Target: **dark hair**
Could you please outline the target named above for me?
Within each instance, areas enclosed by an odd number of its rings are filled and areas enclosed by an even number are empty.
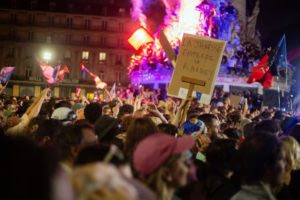
[[[241,134],[239,130],[236,128],[228,128],[224,130],[224,133],[228,138],[237,140],[239,139]]]
[[[81,150],[78,155],[75,161],[75,165],[80,166],[78,165],[83,165],[96,162],[100,162],[103,161],[110,152],[111,150],[111,146],[107,145],[92,145],[94,146],[89,146]],[[117,166],[121,165],[125,163],[126,163],[123,157],[123,155],[121,151],[120,150],[116,150],[119,152],[117,152],[113,155],[109,162]],[[120,156],[116,155],[118,154],[122,154]]]
[[[8,137],[4,137],[0,139],[0,160],[1,164],[0,167],[1,195],[10,199],[29,199],[50,200],[52,195],[52,180],[56,173],[58,166],[58,160],[56,154],[52,151],[38,146],[31,140],[19,137],[12,138]]]
[[[39,141],[45,137],[47,136],[48,137],[52,140],[53,140],[55,136],[59,134],[60,130],[62,127],[62,125],[60,121],[55,119],[49,119],[47,120],[43,120],[45,121],[41,122],[36,131],[35,138],[38,142]]]
[[[229,113],[227,116],[227,123],[231,124],[229,125],[234,125],[240,123],[241,119],[242,119],[241,116],[240,112],[236,111],[235,112]]]
[[[274,115],[273,119],[276,119],[282,121],[285,119],[284,113],[281,111],[276,111]]]
[[[54,138],[54,143],[55,145],[58,149],[60,153],[62,161],[63,160],[68,159],[71,154],[71,147],[78,145],[81,143],[83,136],[80,131],[77,130],[75,126],[72,125],[62,126],[60,133]]]
[[[201,115],[197,118],[200,120],[204,122],[207,127],[211,127],[213,123],[213,120],[217,120],[217,117],[215,115],[211,114],[204,114],[202,115]]]
[[[117,119],[114,118],[107,115],[102,115],[95,123],[95,130],[100,142],[103,142],[103,140],[110,140],[114,137],[119,133],[118,123]]]
[[[125,151],[128,156],[131,156],[136,146],[140,141],[148,136],[158,132],[158,129],[150,118],[146,117],[141,117],[143,118],[137,118],[131,122],[131,123],[128,128],[127,133],[127,135],[125,145]]]
[[[297,125],[293,127],[289,133],[289,135],[295,138],[298,142],[300,145],[300,126],[298,123]]]
[[[98,103],[91,103],[89,104],[85,107],[84,112],[85,119],[87,119],[90,123],[94,124],[98,118],[100,118],[102,114],[102,106]]]
[[[256,131],[262,131],[269,132],[273,134],[278,134],[281,130],[280,124],[278,120],[265,120],[263,121],[262,121],[258,124],[256,125],[255,130]]]
[[[170,135],[174,136],[178,133],[178,129],[175,125],[166,123],[162,123],[158,125],[159,132],[160,131],[164,133],[170,134]]]
[[[273,135],[267,132],[256,132],[251,136],[240,146],[239,153],[239,161],[243,181],[248,184],[252,184],[261,181],[267,170],[273,170],[276,163],[281,156],[280,152],[281,150],[281,145],[279,140]]]
[[[133,106],[128,104],[125,104],[120,107],[118,115],[118,119],[121,120],[122,117],[126,114],[133,114],[134,108]]]
[[[247,124],[246,124],[243,129],[243,133],[245,137],[246,138],[247,138],[254,134],[255,130],[256,123],[252,122]]]
[[[234,166],[233,165],[233,161],[237,155],[236,142],[235,140],[227,139],[217,139],[209,145],[205,151],[206,158],[207,162],[207,166],[209,170],[216,171],[214,172],[220,173],[224,176],[229,171],[233,170]]]
[[[262,118],[265,119],[269,119],[272,115],[272,113],[267,111],[264,111],[261,115]]]

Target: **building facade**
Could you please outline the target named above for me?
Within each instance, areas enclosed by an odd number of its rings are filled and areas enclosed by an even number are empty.
[[[110,85],[114,83],[125,85],[129,83],[127,72],[127,68],[132,54],[132,50],[127,41],[130,35],[136,28],[129,15],[130,8],[130,4],[123,1],[119,4],[115,1],[109,1],[105,4],[99,4],[87,1],[62,1],[63,5],[60,4],[61,1],[36,1],[38,0],[27,1],[26,8],[23,1],[10,0],[5,3],[0,4],[0,66],[15,66],[16,68],[13,76],[7,89],[7,92],[14,95],[37,95],[40,89],[46,85],[40,68],[37,61],[37,58],[43,59],[44,54],[48,54],[47,62],[54,66],[61,62],[69,67],[70,73],[65,76],[65,80],[60,84],[56,88],[55,96],[68,96],[75,91],[76,86],[84,89],[83,91],[91,91],[95,90],[92,78],[88,75],[83,74],[80,67],[80,63],[82,60],[89,69]]]

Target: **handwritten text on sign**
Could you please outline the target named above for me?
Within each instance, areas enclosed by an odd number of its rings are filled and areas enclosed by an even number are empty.
[[[172,78],[168,91],[168,94],[172,96],[178,96],[181,87],[182,88],[188,89],[190,84],[185,81],[182,81],[182,77],[187,77],[194,80],[198,80],[206,83],[202,85],[195,85],[194,90],[201,93],[210,95],[212,92],[218,72],[224,49],[226,42],[218,40],[205,37],[196,36],[185,33],[180,47],[175,69]]]

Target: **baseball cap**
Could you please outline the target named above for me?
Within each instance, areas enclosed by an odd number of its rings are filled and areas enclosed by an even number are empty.
[[[190,136],[185,136],[180,138],[176,138],[170,135],[162,133],[157,133],[148,137],[147,137],[138,144],[133,154],[133,164],[135,169],[140,175],[145,177],[149,175],[157,169],[169,158],[173,155],[179,154],[184,152],[192,148],[194,144],[194,139]]]
[[[51,117],[52,119],[56,119],[62,121],[68,120],[71,121],[76,119],[76,114],[69,108],[65,107],[61,107],[56,109],[55,109],[52,114]]]

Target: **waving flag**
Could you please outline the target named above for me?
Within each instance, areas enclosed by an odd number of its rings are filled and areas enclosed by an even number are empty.
[[[56,83],[56,72],[54,68],[50,65],[44,63],[40,63],[40,67],[42,70],[43,75],[45,78],[48,84],[52,84]]]
[[[116,83],[114,83],[110,91],[111,98],[116,98]]]
[[[273,51],[271,57],[270,55],[269,62],[270,70],[273,76],[278,76],[280,71],[283,69],[286,69],[287,65],[287,56],[286,43],[286,39],[284,34],[276,47]]]
[[[63,66],[59,65],[54,68],[50,65],[43,63],[40,62],[40,67],[42,70],[43,75],[45,78],[48,84],[54,84],[63,80],[64,78],[65,73],[69,73],[69,70],[67,66],[65,65]]]
[[[57,75],[57,81],[63,81],[64,77],[64,76],[66,73],[70,73],[70,72],[67,66],[65,65],[61,66],[61,65],[58,66]]]
[[[2,84],[6,84],[10,79],[10,78],[14,71],[15,67],[4,67],[1,69],[0,76],[0,83]]]
[[[252,67],[252,72],[247,81],[247,83],[259,82],[263,87],[268,88],[272,87],[272,85],[273,77],[270,71],[269,62],[269,56],[267,53],[262,59],[257,66]]]
[[[95,84],[97,89],[103,89],[108,85],[100,79],[99,76],[96,75],[89,71],[83,63],[80,63],[80,64],[82,71],[83,71],[89,74],[94,78]]]

